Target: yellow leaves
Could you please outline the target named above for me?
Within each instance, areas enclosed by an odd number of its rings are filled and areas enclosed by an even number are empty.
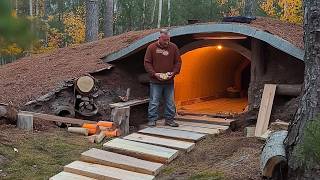
[[[261,5],[261,7],[268,15],[273,17],[277,17],[284,21],[286,21],[292,23],[301,24],[303,20],[302,9],[302,0],[265,0]]]
[[[23,50],[22,49],[18,47],[16,43],[14,43],[7,46],[8,47],[2,48],[0,50],[0,54],[5,56],[9,55],[10,56],[18,55],[22,53]]]
[[[85,23],[83,14],[83,10],[80,8],[79,7],[76,11],[76,13],[70,12],[66,14],[65,15],[63,21],[65,28],[65,33],[71,38],[70,41],[71,44],[79,44],[84,42],[85,40]]]

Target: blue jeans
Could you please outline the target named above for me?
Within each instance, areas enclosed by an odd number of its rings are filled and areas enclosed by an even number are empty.
[[[150,83],[150,100],[148,110],[148,120],[151,121],[157,121],[159,118],[159,111],[160,101],[163,95],[163,97],[165,101],[164,108],[164,117],[166,121],[173,121],[174,118],[176,113],[176,109],[174,101],[174,85],[173,83],[167,84],[162,84]]]

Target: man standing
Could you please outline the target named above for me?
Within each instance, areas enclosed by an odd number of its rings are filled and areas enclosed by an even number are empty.
[[[148,126],[155,126],[157,121],[159,117],[159,113],[158,111],[161,99],[164,98],[165,102],[165,107],[164,111],[165,125],[176,127],[180,126],[174,121],[176,110],[174,100],[174,79],[175,75],[179,74],[181,66],[181,59],[178,47],[173,43],[170,42],[170,37],[169,33],[167,29],[162,29],[160,32],[160,36],[157,42],[152,43],[148,47],[145,55],[144,64],[146,70],[150,76],[150,100],[148,110]]]

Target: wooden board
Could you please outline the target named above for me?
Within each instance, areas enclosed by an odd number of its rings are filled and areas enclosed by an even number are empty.
[[[192,132],[178,130],[163,128],[159,128],[155,127],[153,128],[146,128],[139,131],[139,133],[148,134],[158,136],[166,137],[176,139],[190,141],[194,141],[192,142],[198,141],[205,137],[206,135],[204,134]]]
[[[159,173],[163,166],[163,164],[147,161],[128,156],[111,152],[98,149],[94,148],[82,153],[81,156],[80,160],[83,161],[91,163],[114,167],[130,171],[147,174],[153,175],[157,175]]]
[[[75,124],[82,125],[84,123],[89,123],[93,124],[97,123],[95,121],[91,121],[79,119],[64,117],[57,116],[53,115],[38,113],[29,112],[25,111],[21,111],[22,113],[29,114],[33,115],[33,119],[34,121],[38,120],[49,121],[60,122],[64,123]]]
[[[149,98],[145,98],[147,99],[136,100],[132,100],[125,102],[121,102],[109,104],[109,105],[111,108],[115,108],[118,107],[118,108],[122,107],[133,106],[147,103],[149,102]]]
[[[201,127],[211,129],[227,130],[230,127],[228,126],[212,124],[197,122],[180,121],[174,121],[180,125],[178,126],[184,126]],[[159,120],[158,122],[157,120],[157,125],[159,125],[163,126],[165,122],[164,120]]]
[[[224,125],[229,126],[232,121],[235,121],[231,119],[221,118],[214,118],[206,116],[197,116],[187,115],[181,116],[179,115],[174,118],[180,121],[197,122],[202,123],[213,124]]]
[[[120,108],[113,108],[111,112],[111,121],[115,123],[119,128],[120,129],[120,133],[121,135],[125,135],[129,134],[129,125],[130,111],[130,107],[124,107]]]
[[[127,140],[118,138],[116,138],[104,144],[103,146],[107,149],[114,152],[130,156],[150,161],[162,163],[168,163],[178,156],[179,151],[177,150],[148,144],[137,142]]]
[[[154,176],[149,175],[140,173],[133,172],[117,168],[95,164],[79,161],[74,161],[64,167],[64,171],[89,177],[97,179],[113,179],[134,180],[149,180],[154,179]]]
[[[218,129],[212,129],[200,127],[188,126],[180,125],[179,127],[163,126],[157,126],[157,127],[170,129],[186,131],[191,132],[193,132],[205,134],[219,134],[221,131]]]
[[[266,131],[267,131],[270,117],[273,103],[274,98],[276,89],[276,85],[272,84],[265,84],[261,102],[258,117],[255,132],[255,136],[258,137],[262,136]]]
[[[146,135],[137,133],[133,133],[122,138],[128,140],[146,143],[156,145],[162,146],[175,149],[182,150],[188,152],[192,150],[194,148],[195,144],[195,143],[188,142],[175,140],[151,136]]]
[[[60,173],[48,179],[51,180],[97,180],[93,178],[92,178],[79,175],[67,172],[60,172]]]

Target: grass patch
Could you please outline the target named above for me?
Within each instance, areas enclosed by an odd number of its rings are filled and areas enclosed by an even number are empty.
[[[93,147],[99,148],[102,145],[98,145],[89,143],[86,137],[77,135],[69,134],[63,130],[59,130],[51,133],[41,133],[33,134],[21,141],[14,142],[16,143],[9,146],[0,144],[0,154],[8,158],[9,162],[1,166],[0,167],[3,171],[2,175],[0,179],[31,179],[35,180],[40,179],[47,179],[52,176],[63,170],[63,166],[75,160],[79,159],[81,153]],[[17,153],[13,152],[13,147],[17,148],[19,152]]]
[[[223,180],[224,178],[224,177],[223,173],[219,172],[213,172],[209,171],[211,172],[201,172],[190,177],[189,180]]]
[[[165,167],[162,171],[163,174],[166,175],[172,174],[175,170],[174,168],[170,167]]]

